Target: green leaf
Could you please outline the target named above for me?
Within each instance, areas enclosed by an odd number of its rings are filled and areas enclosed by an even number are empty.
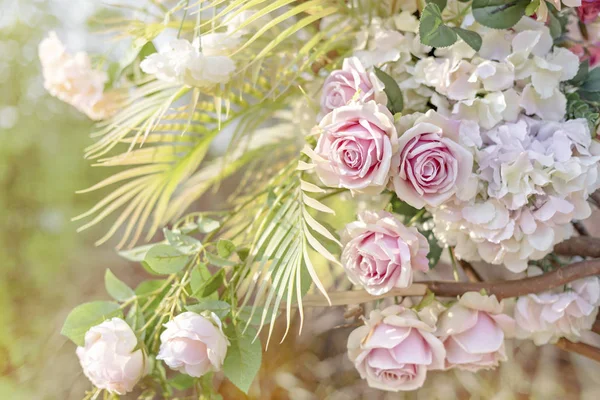
[[[229,325],[225,331],[230,340],[230,344],[223,366],[224,375],[243,392],[247,394],[249,389],[257,374],[260,368],[262,357],[262,348],[259,338],[254,339],[256,333],[252,328],[248,328],[244,334],[240,328]]]
[[[530,16],[534,14],[536,12],[540,5],[540,0],[532,0],[530,4],[528,5],[527,6],[525,10],[525,15]]]
[[[232,261],[226,259],[210,253],[206,253],[207,260],[209,264],[214,266],[223,267],[233,266],[237,264],[236,262]]]
[[[223,284],[225,273],[224,275],[224,270],[220,270],[216,273],[209,279],[196,291],[192,295],[193,297],[200,298],[204,298],[211,295],[219,289]]]
[[[435,4],[429,3],[422,12],[419,27],[419,31],[422,43],[426,45],[438,48],[441,47],[447,47],[455,43],[457,39],[457,34],[450,28],[444,25],[439,7]]]
[[[581,90],[589,92],[600,92],[600,68],[594,68],[589,72],[585,81],[581,86]]]
[[[206,217],[200,217],[197,222],[197,228],[200,233],[209,233],[214,231],[220,227],[220,222],[217,221]]]
[[[145,295],[149,293],[156,292],[165,285],[165,280],[147,280],[142,282],[136,287],[135,292],[136,295],[141,296]],[[138,301],[141,307],[145,307],[145,310],[152,310],[156,308],[160,302],[162,298],[170,288],[167,284],[164,288],[161,293],[157,294],[154,299],[150,299],[147,295],[138,299]],[[151,301],[151,304],[147,306],[146,305],[148,301]]]
[[[125,319],[128,324],[134,331],[134,332],[143,327],[145,323],[145,319],[142,311],[140,305],[135,301],[130,308]],[[146,333],[144,329],[143,331],[139,332],[139,337],[140,341],[144,341]]]
[[[587,80],[589,72],[589,60],[585,60],[580,63],[580,65],[578,71],[575,77],[571,79],[568,83],[574,86],[579,86],[585,82]]]
[[[186,309],[199,314],[205,311],[209,311],[215,313],[220,319],[224,319],[229,313],[231,309],[231,307],[229,303],[219,300],[203,300],[198,303],[187,306]]]
[[[414,307],[416,311],[420,311],[424,309],[426,307],[432,304],[435,299],[435,295],[433,292],[428,290],[425,296],[423,296],[421,301]]]
[[[463,40],[472,48],[476,51],[480,50],[482,43],[482,38],[478,33],[464,29],[456,27],[452,29],[457,33],[459,37]]]
[[[447,0],[426,0],[427,5],[428,4],[430,3],[434,4],[438,6],[439,10],[443,10],[446,6],[447,4]]]
[[[375,67],[375,71],[376,75],[382,82],[385,86],[384,91],[386,93],[388,100],[387,107],[392,114],[395,114],[401,112],[403,108],[403,96],[401,90],[398,85],[396,81],[390,76],[379,68]]]
[[[235,252],[236,248],[235,244],[229,240],[224,239],[220,239],[217,244],[217,251],[219,256],[225,259],[229,257]]]
[[[61,334],[69,338],[78,346],[83,346],[85,333],[92,327],[97,325],[108,319],[115,317],[123,317],[122,312],[117,303],[105,301],[96,301],[82,304],[76,307],[69,313],[61,330]]]
[[[428,241],[430,249],[428,256],[429,264],[429,268],[432,269],[436,266],[441,256],[444,248],[439,245],[436,237],[434,236],[433,231],[429,230],[419,230],[425,237]]]
[[[195,267],[192,271],[190,277],[190,284],[192,292],[192,296],[196,297],[195,296],[205,285],[211,278],[212,276],[210,272],[207,268],[206,264],[202,263]],[[202,298],[202,296],[199,297]]]
[[[394,194],[394,195],[390,202],[392,212],[400,215],[404,216],[404,221],[407,222],[417,214],[420,210],[411,206],[407,203],[401,200]]]
[[[107,269],[105,273],[105,286],[106,290],[110,296],[116,300],[120,301],[124,301],[136,295],[133,290],[126,284],[120,280],[108,269]]]
[[[190,236],[188,236],[177,231],[172,231],[165,228],[163,232],[169,244],[183,254],[188,255],[194,255],[198,253],[202,248],[202,243],[198,240]]]
[[[525,15],[525,11],[531,0],[473,0],[472,7],[472,12],[476,21],[487,27],[498,29],[507,29],[513,26]]]
[[[160,274],[172,274],[181,271],[187,264],[190,258],[189,256],[181,253],[180,251],[169,245],[163,244],[159,244],[152,247],[147,254],[144,261],[154,271]]]
[[[156,245],[155,243],[146,245],[136,247],[132,249],[123,251],[119,251],[118,254],[122,257],[130,261],[135,262],[142,262],[145,258],[147,253],[152,247]]]
[[[168,380],[168,384],[175,389],[181,391],[189,389],[193,386],[195,382],[195,378],[192,377],[186,374],[179,374],[174,377]]]

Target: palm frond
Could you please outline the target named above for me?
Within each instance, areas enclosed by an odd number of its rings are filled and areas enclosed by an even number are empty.
[[[339,264],[335,256],[321,243],[328,240],[340,246],[336,237],[312,216],[310,212],[321,212],[332,213],[334,212],[314,197],[314,193],[323,193],[323,189],[303,179],[303,164],[298,168],[298,160],[294,160],[293,168],[288,167],[272,181],[267,192],[256,198],[252,222],[245,230],[254,232],[251,247],[243,268],[242,276],[249,277],[238,284],[238,289],[243,297],[242,307],[252,301],[251,316],[260,311],[261,327],[270,323],[267,345],[271,337],[278,310],[285,304],[287,327],[282,339],[287,335],[291,323],[292,309],[295,302],[299,311],[301,331],[304,315],[302,305],[302,299],[312,282],[327,299],[327,293],[317,274],[309,253],[314,251],[331,263]],[[316,235],[323,238],[316,239]]]

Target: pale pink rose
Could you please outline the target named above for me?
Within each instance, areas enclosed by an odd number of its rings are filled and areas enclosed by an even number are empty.
[[[95,387],[114,393],[123,395],[131,391],[146,371],[147,364],[143,352],[139,349],[134,351],[138,345],[138,341],[133,331],[125,321],[119,318],[113,318],[89,329],[85,335],[85,345],[77,348],[76,353],[85,374]]]
[[[369,294],[378,295],[388,292],[395,287],[407,287],[411,285],[413,278],[413,270],[426,272],[428,268],[428,259],[429,245],[425,237],[413,227],[405,227],[393,214],[383,211],[365,211],[358,215],[358,220],[347,225],[341,236],[344,247],[341,257],[341,261],[351,281],[355,284],[363,286]]]
[[[375,310],[371,312],[369,320],[365,321],[366,325],[358,328],[351,333],[348,340],[348,355],[363,379],[366,379],[370,387],[394,392],[415,390],[423,385],[428,370],[444,369],[445,350],[441,341],[433,335],[434,327],[419,319],[415,311],[395,304],[383,310]]]
[[[497,300],[495,296],[485,296],[477,292],[467,292],[457,302],[441,314],[438,323],[436,334],[443,341],[446,351],[446,368],[456,368],[474,371],[481,369],[489,369],[497,367],[500,361],[507,361],[504,342],[505,336],[514,336],[515,321],[503,312],[503,304]]]
[[[392,155],[397,141],[397,133],[393,123],[393,117],[385,106],[370,101],[366,103],[353,103],[337,108],[325,116],[315,129],[321,131],[321,135],[317,143],[312,160],[316,165],[317,174],[325,186],[345,188],[349,189],[353,192],[375,194],[381,193],[387,184]]]
[[[391,175],[393,188],[399,198],[415,208],[421,208],[426,205],[437,207],[467,187],[471,176],[473,164],[473,156],[460,140],[462,122],[448,119],[431,110],[424,115],[416,119],[413,126],[401,134],[398,143],[398,150],[395,154],[392,161]]]
[[[551,292],[546,292],[538,294],[531,294],[518,298],[515,309],[515,318],[517,325],[517,337],[521,339],[530,338],[537,345],[556,342],[559,338],[563,337],[573,341],[579,341],[583,332],[590,330],[596,319],[600,302],[600,281],[597,276],[576,281],[568,285],[569,290],[557,293]]]
[[[208,318],[192,312],[183,312],[164,325],[167,329],[160,335],[161,345],[156,360],[163,360],[170,368],[193,377],[199,377],[211,371],[219,371],[223,364],[229,343],[221,328],[221,322],[215,314]]]
[[[332,71],[325,81],[321,98],[321,111],[323,115],[327,114],[336,108],[346,105],[352,101],[366,102],[372,100],[385,105],[388,99],[383,90],[384,86],[382,82],[378,79],[373,71],[367,72],[357,57],[354,57],[344,59],[342,69]]]

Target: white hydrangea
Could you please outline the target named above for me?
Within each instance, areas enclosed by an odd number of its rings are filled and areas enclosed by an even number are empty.
[[[529,115],[537,116],[545,120],[560,121],[566,113],[566,97],[559,89],[560,83],[573,78],[579,69],[579,60],[575,54],[564,48],[554,47],[548,26],[529,18],[524,18],[511,30],[492,30],[478,25],[470,15],[463,21],[463,27],[482,33],[483,43],[478,54],[461,40],[447,48],[436,50],[435,57],[427,57],[417,62],[414,72],[414,77],[417,82],[434,88],[437,93],[446,97],[452,103],[449,108],[454,116],[461,119],[472,119],[478,123],[488,130],[503,120],[514,121],[522,108]]]
[[[598,277],[591,277],[575,281],[567,285],[567,290],[559,292],[551,291],[538,294],[531,294],[519,298],[515,306],[516,334],[519,339],[532,339],[536,345],[541,345],[554,342],[563,337],[576,342],[580,340],[583,333],[590,330],[596,319],[600,302],[600,281]]]
[[[44,86],[50,94],[73,106],[93,120],[100,120],[108,118],[116,112],[118,105],[118,97],[116,92],[104,93],[104,87],[109,78],[106,72],[93,68],[90,58],[86,52],[79,52],[74,55],[69,54],[55,32],[51,32],[39,45],[38,51],[44,79]]]
[[[476,154],[479,182],[479,194],[474,201],[450,204],[431,210],[434,218],[436,237],[445,244],[456,246],[455,252],[459,258],[471,261],[483,260],[492,264],[502,264],[515,273],[526,269],[528,260],[542,258],[552,250],[553,246],[572,235],[571,219],[586,219],[592,211],[586,201],[589,194],[600,186],[600,144],[591,139],[587,122],[582,119],[560,122],[542,121],[523,116],[514,123],[504,123],[482,133],[483,144]]]
[[[160,80],[203,88],[209,88],[217,84],[226,83],[230,80],[232,74],[235,70],[235,62],[227,55],[237,43],[237,39],[225,34],[215,33],[204,36],[200,39],[196,38],[193,43],[183,39],[178,39],[170,42],[167,48],[159,52],[146,57],[140,64],[141,69],[146,73],[155,75]],[[202,44],[202,52],[200,49]]]

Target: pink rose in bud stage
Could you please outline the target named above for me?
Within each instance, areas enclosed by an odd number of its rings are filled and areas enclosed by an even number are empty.
[[[324,115],[339,107],[346,105],[352,101],[367,102],[373,100],[381,104],[387,104],[387,97],[383,91],[384,87],[383,83],[378,79],[373,71],[367,72],[357,57],[345,58],[341,70],[333,70],[324,83],[321,101],[321,112]]]
[[[77,347],[76,353],[78,357],[84,373],[96,388],[107,390],[110,393],[122,395],[133,390],[138,381],[145,375],[148,364],[145,359],[143,352],[139,349],[135,350],[138,344],[136,336],[130,326],[123,320],[119,318],[113,318],[91,328],[86,332],[84,346]]]
[[[473,162],[473,155],[459,143],[459,135],[463,122],[459,121],[446,119],[431,109],[424,115],[416,119],[414,125],[400,135],[398,142],[398,150],[393,157],[391,170],[392,186],[398,197],[415,208],[421,208],[426,205],[436,207],[442,204],[456,194],[465,190],[472,172]],[[472,125],[469,120],[465,125]]]
[[[435,328],[420,320],[415,311],[397,305],[380,310],[375,310],[371,312],[369,320],[365,321],[366,325],[358,328],[349,335],[348,344],[348,355],[363,379],[366,379],[370,387],[394,392],[415,390],[423,385],[428,370],[444,369],[445,350],[441,341],[432,334]]]
[[[316,166],[317,175],[326,186],[345,188],[358,193],[378,194],[382,192],[387,184],[392,156],[397,140],[397,133],[393,123],[393,117],[385,106],[371,101],[363,104],[355,103],[337,108],[325,116],[315,129],[320,130],[321,134],[313,154],[313,161]]]
[[[577,7],[577,13],[580,20],[585,24],[590,23],[595,21],[600,13],[600,0],[581,0],[581,6]]]
[[[514,336],[515,320],[503,313],[503,304],[497,300],[495,296],[485,296],[475,292],[467,292],[457,302],[441,314],[438,321],[436,335],[443,341],[446,351],[446,368],[456,368],[474,371],[481,369],[489,369],[497,367],[500,361],[507,361],[504,342],[505,336]]]
[[[426,272],[428,268],[428,259],[429,245],[425,237],[413,227],[405,227],[393,214],[383,211],[378,212],[370,211],[365,211],[358,215],[358,220],[347,225],[341,236],[344,247],[341,257],[341,261],[351,281],[355,284],[363,286],[367,292],[373,295],[379,295],[387,292],[396,287],[407,287],[411,285],[413,278],[413,270]]]
[[[156,360],[163,360],[170,368],[193,377],[199,377],[211,371],[219,371],[223,364],[227,351],[229,343],[221,328],[221,322],[215,314],[208,318],[193,312],[184,312],[165,324],[166,330],[160,335],[161,345]]]

